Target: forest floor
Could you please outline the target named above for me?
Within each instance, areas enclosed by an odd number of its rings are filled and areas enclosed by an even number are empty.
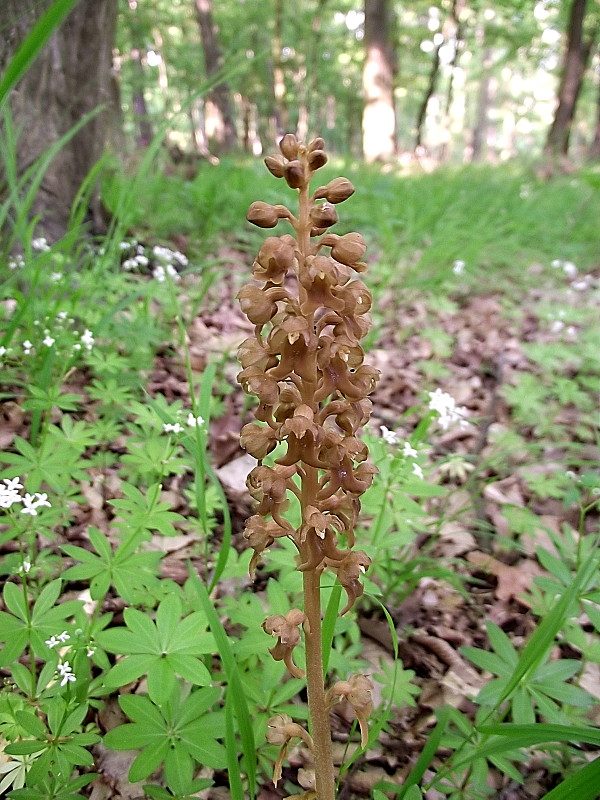
[[[385,267],[366,273],[375,298],[365,360],[381,371],[366,437],[383,479],[365,494],[356,544],[375,560],[365,580],[366,591],[334,640],[338,663],[355,671],[387,676],[375,685],[373,725],[384,712],[391,714],[376,742],[356,758],[340,780],[339,800],[395,798],[426,745],[442,708],[458,712],[419,783],[425,787],[471,734],[458,728],[480,723],[487,707],[477,693],[507,677],[485,669],[478,653],[504,657],[508,676],[556,600],[596,551],[599,488],[598,391],[600,384],[600,262],[578,268],[569,261],[523,257],[524,269],[503,262],[497,269],[467,269],[446,252],[450,282],[422,286],[407,262],[387,254],[381,245]],[[168,442],[156,410],[185,418],[208,365],[216,365],[206,452],[225,494],[233,533],[231,558],[211,597],[232,640],[248,641],[246,679],[265,668],[265,640],[258,616],[269,606],[278,581],[284,602],[293,602],[294,564],[283,567],[287,553],[273,546],[252,584],[247,574],[248,553],[242,531],[252,508],[244,480],[253,465],[239,447],[239,429],[252,418],[251,404],[237,383],[236,348],[253,330],[234,298],[250,273],[254,243],[241,240],[204,258],[218,277],[203,284],[205,273],[191,269],[170,286],[178,302],[151,276],[152,266],[122,275],[122,295],[111,296],[108,285],[94,289],[112,311],[89,308],[109,331],[82,363],[68,371],[51,404],[48,419],[66,440],[95,435],[81,447],[86,469],[67,465],[73,475],[51,487],[69,506],[64,525],[56,516],[52,535],[40,537],[39,587],[75,564],[61,549],[66,545],[91,549],[90,527],[102,533],[116,552],[124,532],[123,489],[161,484],[160,502],[181,517],[168,535],[153,530],[141,549],[162,553],[159,578],[184,586],[190,561],[203,579],[215,568],[226,524],[214,495],[209,509],[211,540],[204,541],[191,461],[176,437]],[[505,701],[495,720],[600,726],[600,658],[597,622],[579,610],[564,622],[540,671],[528,673],[519,701]],[[457,771],[453,788],[423,788],[424,800],[538,800],[598,754],[589,745],[551,750],[534,748],[510,771],[497,758]],[[23,380],[24,369],[15,359],[15,380],[3,403],[0,442],[6,464],[25,463],[32,416],[46,396],[31,390],[45,375],[42,357],[39,376]],[[465,412],[466,424],[446,429],[433,425],[418,450],[425,481],[405,491],[397,454],[404,443],[413,441],[427,407],[428,392],[446,391]],[[97,776],[81,794],[94,800],[140,800],[148,780],[131,782],[127,776],[138,751],[111,749],[100,743],[91,746]],[[291,793],[310,757],[302,747],[290,748],[279,787],[273,787],[269,773],[277,751],[258,740],[260,800],[279,800]],[[351,709],[338,703],[332,712],[335,762],[342,764],[357,746]],[[129,721],[114,694],[94,696],[87,721],[104,734]],[[230,800],[226,770],[202,770],[215,785],[191,795],[208,800]],[[130,603],[112,587],[100,605],[103,618],[113,613],[112,625],[123,626],[123,611]],[[86,305],[86,277],[78,273],[61,301]],[[65,573],[64,599],[89,599],[85,583]],[[16,565],[24,548],[15,538],[3,538],[2,553]],[[556,691],[541,676],[561,659],[565,666]],[[150,366],[137,364],[136,345],[147,338]],[[144,677],[122,688],[121,694],[145,694]],[[158,603],[167,584],[138,605],[146,611]],[[439,240],[462,236],[451,217]],[[301,717],[303,688],[297,697],[285,698]],[[401,663],[396,687],[391,686],[396,649]],[[177,313],[185,319],[185,348],[180,343]],[[586,600],[600,604],[600,588],[593,584]],[[92,667],[98,681],[114,662]],[[433,185],[431,197],[440,196],[440,220],[447,200]],[[397,444],[384,442],[382,429],[392,431]],[[72,411],[79,431],[63,424]],[[463,206],[469,220],[474,202],[466,199]],[[76,405],[56,405],[64,393]],[[453,182],[447,196],[463,197]],[[33,337],[39,320],[21,333]],[[269,716],[258,701],[256,715]],[[175,220],[173,200],[164,199]]]
[[[407,561],[421,553],[450,565],[464,585],[465,593],[440,578],[424,577],[404,600],[386,603],[399,637],[399,653],[405,669],[414,671],[414,683],[420,690],[415,705],[395,708],[391,722],[375,747],[360,756],[342,782],[339,799],[366,798],[381,780],[400,786],[425,744],[435,722],[434,710],[449,704],[472,718],[477,708],[472,699],[488,679],[460,653],[463,646],[487,647],[486,619],[498,625],[518,648],[537,626],[530,593],[536,577],[550,575],[535,555],[541,545],[560,557],[554,536],[578,535],[579,511],[556,492],[573,463],[572,443],[560,434],[569,430],[582,439],[576,458],[583,465],[600,463],[600,450],[589,434],[590,417],[573,402],[554,404],[556,390],[541,353],[561,359],[555,375],[570,375],[587,365],[563,360],[562,346],[573,346],[600,310],[600,269],[588,275],[578,288],[558,270],[556,281],[538,287],[534,265],[528,291],[516,302],[505,289],[480,295],[458,291],[442,303],[417,296],[402,299],[388,291],[378,305],[378,336],[366,359],[381,370],[381,381],[372,396],[374,409],[370,427],[377,436],[383,424],[407,439],[417,420],[413,412],[426,386],[437,385],[468,410],[470,425],[439,433],[428,456],[432,464],[454,457],[455,469],[434,468],[435,478],[449,489],[436,536],[421,535],[403,556]],[[239,430],[250,418],[235,377],[238,368],[233,356],[238,343],[253,330],[235,301],[235,279],[211,289],[204,309],[187,330],[192,364],[199,368],[213,357],[227,355],[224,378],[236,389],[224,398],[224,412],[211,423],[208,451],[230,501],[235,547],[242,552],[246,544],[240,534],[251,507],[245,486],[248,459],[239,448]],[[555,767],[541,754],[522,767],[522,785],[494,768],[489,777],[490,796],[499,800],[538,800],[560,779]],[[378,664],[393,662],[394,647],[389,626],[379,609],[366,601],[360,607],[361,656],[376,669]],[[147,391],[164,395],[170,402],[187,397],[189,389],[183,360],[172,352],[157,358]],[[186,561],[190,555],[201,573],[206,567],[183,539],[177,538],[163,563],[163,575],[182,583],[187,576]],[[126,768],[122,755],[111,752],[100,768],[115,797],[136,798],[136,790],[121,780]],[[600,724],[600,666],[588,662],[578,684],[599,700],[588,714],[589,723]],[[341,758],[347,747],[351,716],[334,715],[336,753]],[[81,524],[111,529],[105,509],[92,502]],[[185,516],[191,512],[174,480],[165,495],[173,510]],[[513,397],[524,374],[547,388],[552,400],[525,387],[522,396]],[[218,254],[232,265],[231,274],[244,274],[248,256],[229,251]],[[293,778],[297,769],[306,765],[306,752],[294,748],[283,776]],[[266,783],[259,793],[259,800],[279,800],[285,793]],[[198,795],[213,800],[229,797],[226,787],[217,787]],[[555,657],[579,657],[567,642],[556,650]],[[597,530],[598,516],[587,517],[584,534]],[[581,319],[581,326],[564,324],[560,310],[567,308],[569,319]],[[513,432],[512,449],[498,448],[497,443]],[[446,795],[431,789],[423,795],[429,800],[439,800]],[[107,797],[98,786],[91,795],[94,800]],[[431,516],[441,512],[434,499],[428,509]],[[258,580],[254,590],[264,595],[264,581]],[[520,510],[527,521],[517,525]]]

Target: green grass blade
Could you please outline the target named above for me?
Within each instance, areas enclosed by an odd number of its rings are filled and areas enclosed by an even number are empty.
[[[233,695],[228,688],[225,699],[225,718],[226,736],[225,740],[226,744],[227,762],[231,800],[244,800],[243,786],[240,775],[240,765],[238,759],[237,739],[235,734],[233,700]]]
[[[335,629],[340,604],[342,588],[338,581],[336,580],[330,595],[322,625],[323,668],[324,675],[327,674],[328,667]]]
[[[504,723],[496,725],[484,726],[479,729],[481,733],[512,738],[530,738],[532,745],[549,741],[593,744],[600,747],[600,729],[584,726],[575,726],[546,723],[522,724]]]
[[[217,645],[218,651],[228,680],[227,697],[231,699],[238,726],[249,785],[250,800],[255,797],[256,777],[256,750],[253,729],[243,685],[239,673],[227,636],[207,591],[190,563],[188,567],[191,585],[198,601],[199,609],[205,614]]]
[[[600,758],[597,759],[583,767],[575,774],[569,777],[558,786],[545,795],[544,800],[572,800],[575,798],[578,800],[598,800],[600,783]]]
[[[36,58],[54,31],[62,22],[79,0],[57,0],[54,4],[46,11],[34,25],[13,56],[0,80],[0,109],[4,104],[11,90],[24,74]]]
[[[427,742],[414,766],[405,781],[397,797],[400,800],[406,797],[408,791],[411,787],[416,786],[420,783],[426,771],[429,767],[441,742],[442,738],[449,721],[449,708],[443,708],[438,715],[438,721],[432,732],[428,737]]]

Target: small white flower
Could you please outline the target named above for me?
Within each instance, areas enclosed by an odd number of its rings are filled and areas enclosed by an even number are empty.
[[[12,479],[7,478],[3,479],[3,483],[5,484],[7,489],[11,491],[17,491],[24,488],[20,481],[20,477],[16,477]]]
[[[173,424],[169,423],[165,423],[163,426],[163,431],[166,432],[181,433],[184,429],[181,424],[177,422]]]
[[[153,269],[153,276],[157,282],[163,283],[166,279],[166,276],[164,268],[162,266],[158,266]]]
[[[81,342],[89,352],[91,350],[95,340],[92,333],[89,329],[86,329],[81,337]]]
[[[188,260],[186,256],[177,250],[173,255],[174,260],[178,262],[180,265],[184,267],[188,265]]]
[[[381,425],[380,429],[382,437],[386,442],[388,444],[393,446],[399,443],[400,439],[399,435],[395,432],[388,429],[385,425]]]
[[[589,281],[585,278],[580,280],[574,281],[570,284],[572,288],[576,291],[586,291],[589,287]]]
[[[32,249],[39,252],[44,251],[49,251],[50,247],[45,237],[39,237],[32,240],[31,245]]]
[[[418,454],[416,449],[413,448],[409,442],[405,442],[403,446],[403,450],[402,452],[405,457],[410,458],[416,458]]]
[[[48,335],[46,335],[42,342],[45,346],[50,347],[54,346],[55,340],[52,336]]]
[[[463,274],[466,265],[465,261],[461,260],[455,260],[453,266],[453,273],[457,275],[459,275]]]
[[[62,664],[58,664],[57,669],[59,674],[62,679],[60,685],[61,687],[66,685],[69,682],[76,682],[76,677],[73,673],[68,661]]]
[[[22,499],[23,507],[19,513],[33,516],[37,516],[37,506],[34,495],[27,493]]]
[[[419,464],[415,463],[412,466],[412,473],[417,477],[422,480],[424,476],[423,471]]]
[[[26,493],[22,500],[24,508],[23,506],[20,513],[35,516],[37,515],[37,508],[42,507],[51,507],[51,505],[47,498],[47,493],[42,494],[38,493],[33,494]]]
[[[195,416],[190,412],[187,417],[187,425],[191,427],[196,427],[204,425],[205,421],[202,416]]]
[[[23,488],[19,478],[17,477],[12,479],[3,479],[4,485],[0,485],[0,508],[11,508],[13,504],[22,502],[22,498],[20,495],[18,490]]]
[[[17,255],[8,261],[8,265],[9,269],[14,270],[23,268],[25,265],[25,261],[23,255]]]

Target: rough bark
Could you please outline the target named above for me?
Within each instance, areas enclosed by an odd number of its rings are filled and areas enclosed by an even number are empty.
[[[51,241],[61,238],[66,230],[73,201],[84,179],[103,151],[110,121],[112,49],[118,0],[80,0],[63,24],[53,35],[40,55],[11,93],[10,105],[15,127],[20,133],[17,148],[18,169],[21,174],[90,111],[105,103],[108,108],[89,121],[79,133],[66,144],[55,158],[47,171],[32,209],[33,215],[41,215],[37,231]],[[0,54],[0,67],[5,65],[38,18],[51,5],[51,0],[1,0],[0,5],[0,29],[4,34]],[[90,199],[89,219],[93,233],[102,233],[105,226],[99,195],[95,191]]]
[[[587,41],[584,41],[583,27],[586,10],[587,0],[573,0],[570,10],[567,34],[567,43],[564,55],[555,115],[547,136],[544,152],[548,157],[566,156],[568,152],[570,135],[579,96],[585,72],[597,31],[594,31]]]
[[[365,159],[370,162],[387,159],[396,155],[396,134],[394,92],[395,60],[392,10],[388,0],[365,0],[365,60],[363,72],[364,103],[363,116],[363,148]]]
[[[226,152],[235,148],[237,139],[229,86],[223,81],[208,93],[205,103],[206,124],[208,137],[219,152]],[[222,55],[218,35],[218,29],[214,21],[212,0],[195,0],[196,15],[199,26],[204,55],[206,73],[209,78],[217,72],[222,66]]]

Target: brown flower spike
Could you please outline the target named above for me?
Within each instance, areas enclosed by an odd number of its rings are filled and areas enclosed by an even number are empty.
[[[323,571],[331,571],[348,594],[344,614],[364,592],[359,579],[371,563],[366,553],[352,550],[361,494],[370,486],[376,469],[369,463],[367,447],[357,436],[371,414],[368,395],[374,390],[379,372],[365,363],[360,341],[369,329],[368,313],[372,301],[368,288],[356,275],[365,272],[365,241],[359,233],[333,234],[328,229],[338,221],[337,207],[354,193],[352,182],[338,177],[310,192],[311,176],[328,162],[324,142],[318,137],[305,146],[289,133],[279,143],[280,154],[265,158],[267,169],[299,194],[297,216],[284,206],[256,201],[250,208],[246,219],[261,228],[274,228],[281,220],[293,230],[264,240],[253,267],[253,281],[242,288],[238,296],[243,311],[254,326],[254,335],[243,342],[238,354],[242,369],[237,378],[246,392],[258,398],[254,421],[242,429],[241,444],[259,462],[247,479],[248,490],[258,505],[243,534],[254,551],[250,566],[251,577],[266,549],[284,535],[294,543],[298,552],[297,567],[303,575],[304,609],[269,617],[262,627],[279,641],[270,651],[276,660],[282,660],[295,678],[303,674],[291,656],[304,631],[310,724],[314,748],[316,794],[320,800],[334,799],[334,779],[328,709],[337,698],[346,697],[355,705],[364,744],[366,740],[366,719],[370,709],[368,681],[363,675],[335,684],[326,695],[322,668],[320,582]],[[301,523],[296,529],[284,518],[291,501],[301,509]],[[267,464],[262,463],[274,450],[276,458]]]

